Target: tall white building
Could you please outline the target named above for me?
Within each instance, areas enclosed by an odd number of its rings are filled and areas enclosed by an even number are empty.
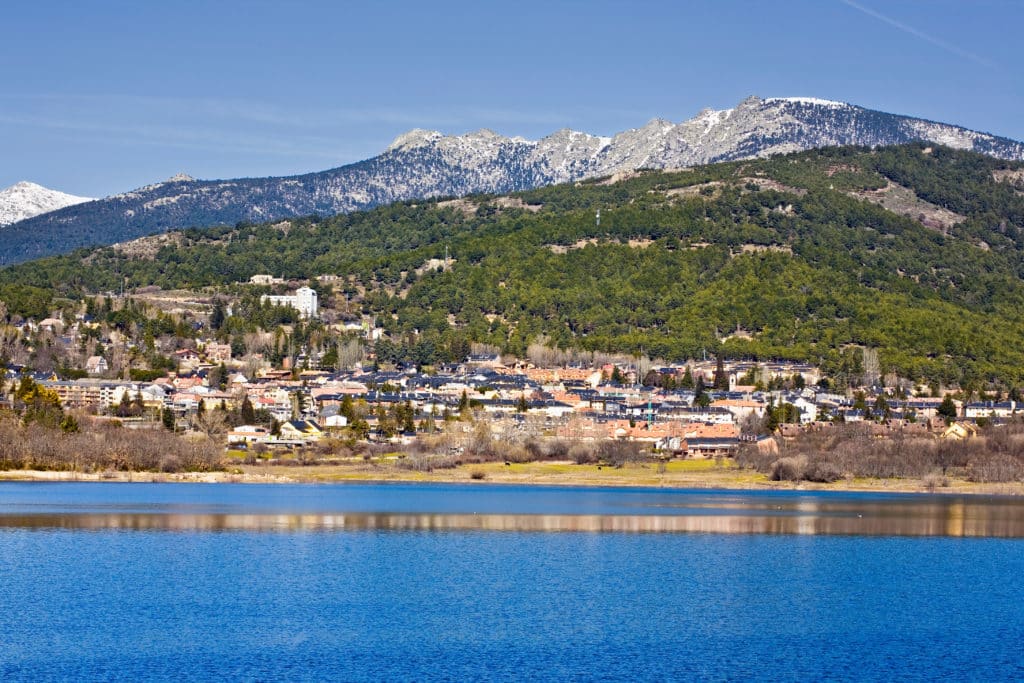
[[[282,306],[290,306],[296,309],[303,317],[311,319],[318,317],[318,295],[316,291],[305,286],[298,289],[294,295],[265,295],[261,297],[261,302],[269,302],[272,304]]]

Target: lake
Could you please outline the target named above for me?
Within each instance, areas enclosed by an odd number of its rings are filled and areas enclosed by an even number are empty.
[[[1024,680],[1024,501],[1016,498],[787,492],[686,491],[425,484],[333,485],[133,484],[1,482],[0,504],[0,680],[547,680]]]

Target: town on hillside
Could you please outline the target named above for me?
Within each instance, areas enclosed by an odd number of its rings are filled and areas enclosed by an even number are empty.
[[[228,449],[245,450],[267,457],[325,442],[410,443],[423,435],[449,434],[448,448],[457,450],[483,428],[498,442],[549,439],[573,443],[629,442],[663,457],[716,458],[732,456],[744,445],[772,452],[782,441],[842,424],[863,423],[875,438],[912,435],[966,440],[980,428],[1010,421],[1022,407],[1020,396],[944,391],[871,377],[861,386],[837,387],[813,365],[710,357],[681,363],[659,363],[649,359],[600,356],[573,358],[540,349],[529,358],[504,357],[497,349],[478,344],[457,360],[427,363],[390,362],[381,351],[390,342],[386,330],[371,319],[322,316],[317,292],[306,283],[289,293],[259,295],[265,310],[291,311],[274,332],[227,334],[233,301],[215,296],[172,311],[151,307],[141,295],[96,297],[79,310],[38,320],[15,319],[2,329],[5,376],[0,395],[7,408],[25,409],[27,395],[42,392],[65,413],[140,428],[157,428],[218,438]],[[289,285],[278,277],[254,276],[251,285]]]

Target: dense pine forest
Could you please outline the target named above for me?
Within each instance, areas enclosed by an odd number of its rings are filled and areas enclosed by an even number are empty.
[[[186,231],[0,269],[0,296],[8,316],[43,317],[70,300],[120,288],[211,289],[236,297],[249,313],[226,334],[260,323],[254,295],[264,290],[236,285],[261,272],[300,280],[339,276],[315,283],[323,300],[346,316],[373,315],[389,334],[377,353],[395,360],[440,361],[463,352],[470,342],[485,342],[520,355],[536,340],[561,348],[629,353],[678,360],[714,353],[732,357],[792,359],[816,363],[838,378],[859,374],[862,348],[877,348],[883,371],[924,382],[1020,384],[1024,377],[1024,166],[968,152],[917,144],[886,148],[831,148],[762,160],[727,163],[668,173],[650,171],[499,196],[399,203],[361,213]]]

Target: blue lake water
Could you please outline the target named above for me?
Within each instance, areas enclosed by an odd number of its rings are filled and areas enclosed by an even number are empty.
[[[251,485],[0,483],[0,680],[694,680],[1024,680],[1024,501],[1006,498],[410,485],[259,486]]]

